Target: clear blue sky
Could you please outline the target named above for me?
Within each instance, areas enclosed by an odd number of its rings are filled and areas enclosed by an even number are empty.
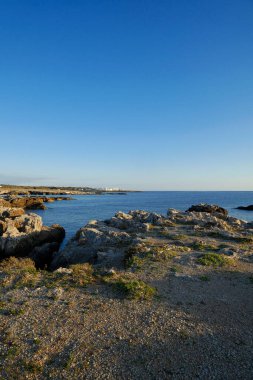
[[[141,189],[182,190],[215,190],[253,190],[253,0],[247,0],[71,0],[0,0],[0,183],[112,186]]]

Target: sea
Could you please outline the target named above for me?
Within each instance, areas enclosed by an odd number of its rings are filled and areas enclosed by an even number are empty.
[[[244,206],[253,204],[253,191],[221,191],[217,192],[213,191],[208,192],[204,191],[146,191],[144,192],[130,192],[123,195],[117,194],[87,195],[77,195],[73,196],[74,200],[68,201],[57,201],[53,203],[47,203],[48,210],[38,210],[34,211],[42,217],[44,225],[59,224],[65,228],[66,236],[63,244],[75,234],[78,229],[85,225],[88,221],[96,219],[99,220],[104,220],[111,217],[118,211],[127,212],[135,209],[157,212],[166,215],[168,208],[174,208],[180,210],[187,210],[191,205],[200,203],[217,204],[227,209],[230,215],[243,220],[249,221],[253,221],[253,211],[245,211],[234,209],[242,205]]]

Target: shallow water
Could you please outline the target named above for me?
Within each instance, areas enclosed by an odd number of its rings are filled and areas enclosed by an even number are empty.
[[[193,204],[204,203],[217,204],[228,209],[230,215],[244,220],[253,221],[253,212],[248,211],[236,210],[234,208],[241,205],[246,205],[253,204],[253,192],[202,192],[162,191],[160,192],[147,192],[129,193],[126,195],[109,194],[103,195],[83,195],[75,196],[75,200],[71,201],[59,201],[47,204],[48,210],[36,210],[36,213],[42,216],[44,225],[58,224],[62,225],[66,231],[66,237],[65,241],[72,237],[78,229],[86,224],[89,220],[94,219],[103,220],[112,216],[118,211],[122,211],[127,212],[134,209],[141,209],[166,214],[168,208],[173,208],[181,210],[185,210]]]

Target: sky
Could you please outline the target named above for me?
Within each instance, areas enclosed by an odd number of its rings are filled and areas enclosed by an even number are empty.
[[[253,190],[253,0],[247,0],[29,0],[0,0],[0,183],[32,185],[64,185],[100,187],[115,187],[144,190]]]

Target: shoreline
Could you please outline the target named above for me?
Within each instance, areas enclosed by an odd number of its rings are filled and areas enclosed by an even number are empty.
[[[81,227],[63,250],[51,252],[47,268],[37,270],[45,253],[49,254],[47,243],[35,248],[29,257],[10,257],[0,261],[1,307],[0,376],[7,379],[20,378],[42,379],[98,378],[148,379],[227,378],[252,379],[252,337],[253,329],[251,316],[253,311],[252,297],[253,275],[253,224],[229,216],[224,208],[212,205],[196,205],[185,211],[169,209],[167,215],[137,210],[127,213],[119,212],[104,221],[94,220]],[[33,238],[32,225],[28,223],[29,213],[22,220],[21,209],[2,210],[3,219],[23,231],[24,226],[30,226]],[[52,226],[44,230],[39,217],[30,214],[44,240],[53,233]],[[58,238],[62,238],[60,227],[53,226]],[[25,235],[21,232],[20,238],[25,240]],[[6,215],[12,211],[18,213]]]

